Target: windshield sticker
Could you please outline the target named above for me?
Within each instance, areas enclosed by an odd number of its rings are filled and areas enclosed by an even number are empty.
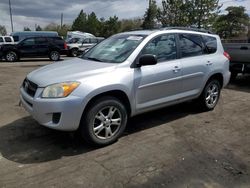
[[[143,37],[139,36],[130,36],[126,39],[129,40],[133,40],[138,41],[143,39]]]

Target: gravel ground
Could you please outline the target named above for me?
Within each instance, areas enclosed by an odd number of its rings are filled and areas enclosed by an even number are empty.
[[[19,107],[19,87],[27,73],[39,67],[52,62],[42,59],[37,61],[31,60],[25,60],[16,64],[0,63],[0,187],[85,187],[89,188],[96,187],[110,188],[115,187],[168,187],[193,188],[230,187],[245,188],[250,187],[250,76],[241,76],[233,83],[223,90],[221,98],[218,105],[214,111],[202,113],[198,111],[196,106],[189,102],[152,112],[132,118],[122,138],[116,143],[110,146],[102,148],[91,148],[76,137],[71,133],[58,132],[43,127],[36,123],[23,108]]]

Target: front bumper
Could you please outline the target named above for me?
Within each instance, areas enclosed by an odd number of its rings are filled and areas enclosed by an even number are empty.
[[[29,112],[36,121],[42,125],[46,126],[46,127],[58,130],[67,131],[73,131],[78,129],[80,122],[82,114],[82,110],[81,106],[83,99],[79,97],[75,96],[69,96],[65,98],[49,99],[40,98],[41,94],[43,90],[42,88],[38,88],[34,97],[32,97],[25,92],[25,91],[21,86],[20,93],[20,98],[22,106]]]

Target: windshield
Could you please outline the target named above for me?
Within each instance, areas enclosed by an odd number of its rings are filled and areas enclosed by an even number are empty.
[[[89,50],[86,54],[85,54],[80,58],[87,59],[108,63],[121,63],[125,61],[136,48],[142,41],[146,36],[144,35],[120,34],[122,35],[116,35],[105,40]]]

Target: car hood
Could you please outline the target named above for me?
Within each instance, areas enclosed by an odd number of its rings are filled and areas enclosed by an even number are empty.
[[[73,81],[78,81],[88,77],[103,73],[106,73],[111,71],[115,69],[116,65],[111,63],[105,63],[87,60],[86,60],[79,58],[74,58],[74,59],[66,61],[54,63],[50,65],[45,66],[34,71],[28,74],[27,77],[29,80],[35,83],[40,87],[45,87],[49,85],[62,82]]]

